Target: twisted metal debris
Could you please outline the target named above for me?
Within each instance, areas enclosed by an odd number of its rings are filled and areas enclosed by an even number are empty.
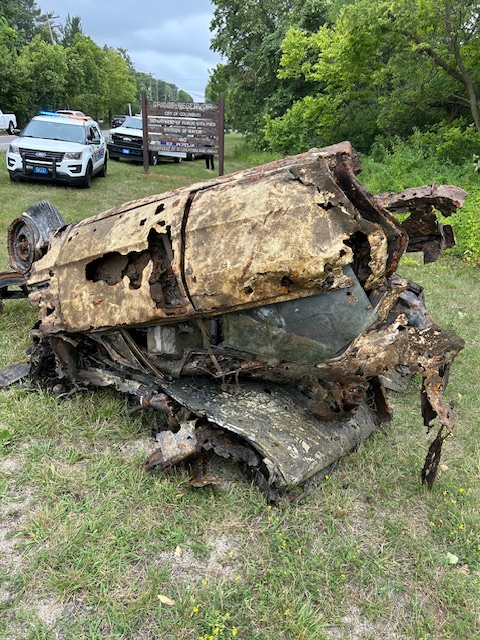
[[[410,241],[431,260],[454,241],[452,230],[437,223],[434,208],[448,215],[461,206],[466,193],[455,187],[430,186],[397,194],[372,195],[356,177],[361,163],[347,142],[161,194],[146,197],[67,226],[51,203],[39,202],[12,223],[8,234],[12,272],[0,278],[0,290],[4,298],[26,295],[39,307],[38,323],[32,331],[34,345],[28,366],[29,379],[59,394],[92,387],[112,386],[136,399],[138,409],[159,411],[165,418],[157,437],[159,448],[145,465],[157,471],[211,452],[237,460],[271,500],[294,486],[312,482],[392,416],[385,388],[406,375],[420,374],[423,422],[429,429],[436,418],[439,428],[422,472],[422,480],[432,487],[444,438],[453,431],[454,413],[442,396],[452,362],[464,343],[454,332],[441,329],[426,312],[421,288],[396,274],[399,261]],[[202,485],[212,481],[197,464],[193,484]],[[391,211],[412,212],[401,226]]]

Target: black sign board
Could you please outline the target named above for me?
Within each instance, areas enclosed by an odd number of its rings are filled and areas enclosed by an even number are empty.
[[[219,154],[220,175],[223,175],[223,134],[224,130],[223,99],[219,105],[211,103],[191,103],[147,101],[145,96],[142,107],[144,126],[144,139],[147,143],[148,150],[160,152],[170,152],[175,151],[187,153],[193,157],[197,154]],[[149,166],[146,162],[146,171]],[[145,123],[147,131],[145,135]]]

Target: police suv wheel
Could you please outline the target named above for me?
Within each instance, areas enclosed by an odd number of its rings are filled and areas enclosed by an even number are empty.
[[[82,188],[89,188],[91,187],[92,177],[92,166],[90,162],[87,166],[82,186],[84,187]]]
[[[100,169],[99,176],[102,177],[106,177],[107,175],[107,158],[105,157],[104,163],[101,170]]]

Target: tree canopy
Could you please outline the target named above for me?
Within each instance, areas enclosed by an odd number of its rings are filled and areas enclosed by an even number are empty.
[[[315,87],[304,79],[300,82],[293,78],[279,83],[277,74],[282,52],[282,43],[289,26],[294,24],[302,28],[317,28],[324,20],[324,0],[212,0],[215,7],[211,28],[213,32],[212,48],[224,57],[225,61],[214,70],[206,90],[207,99],[215,100],[220,90],[226,93],[227,120],[238,130],[248,134],[260,134],[263,128],[265,114],[280,115],[298,98],[302,97]]]
[[[214,71],[208,89],[214,95],[221,89],[226,92],[229,122],[240,131],[253,134],[269,146],[284,152],[294,152],[348,138],[360,149],[368,149],[379,136],[409,136],[415,129],[426,130],[441,123],[461,123],[464,128],[471,124],[480,132],[480,42],[479,37],[480,1],[475,0],[291,0],[214,0],[215,12],[211,26],[213,31],[212,46],[225,57]]]
[[[58,26],[56,15],[44,13],[33,0],[0,0],[0,71],[2,79],[0,86],[0,108],[6,112],[15,112],[20,122],[25,122],[40,109],[74,108],[98,118],[107,117],[114,112],[125,112],[129,103],[134,111],[140,110],[140,90],[147,89],[150,99],[157,99],[152,87],[160,90],[161,98],[180,100],[184,102],[193,101],[190,95],[172,84],[137,71],[125,50],[99,46],[88,36],[83,33],[80,16],[68,16],[64,26]]]
[[[276,119],[267,119],[266,136],[274,147],[292,143],[295,138],[304,142],[309,135],[318,143],[333,142],[348,136],[359,148],[367,148],[378,135],[408,135],[417,127],[424,128],[460,117],[480,128],[478,83],[480,79],[478,60],[480,53],[477,27],[479,3],[456,0],[398,0],[393,3],[388,0],[360,0],[344,6],[334,24],[321,26],[313,35],[298,29],[291,29],[282,43],[283,54],[278,78],[302,78],[306,81],[315,81],[322,87],[321,91],[294,104],[291,110]]]

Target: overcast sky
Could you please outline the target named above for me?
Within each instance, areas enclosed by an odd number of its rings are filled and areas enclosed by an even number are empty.
[[[209,49],[211,36],[209,27],[214,8],[209,0],[37,0],[37,4],[43,11],[53,12],[60,17],[55,23],[64,24],[67,16],[80,16],[84,34],[90,37],[100,46],[107,45],[114,48],[122,47],[127,50],[136,69],[173,84],[190,94],[195,101],[204,101],[204,90],[209,78],[209,73],[221,59]]]

